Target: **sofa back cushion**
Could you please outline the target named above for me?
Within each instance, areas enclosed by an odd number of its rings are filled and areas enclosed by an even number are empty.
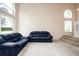
[[[2,38],[4,37],[0,36],[0,44],[7,42]]]
[[[18,37],[22,37],[23,36],[19,33],[13,33],[14,38]]]
[[[46,37],[50,35],[50,33],[46,31],[34,31],[29,34],[33,37]]]
[[[40,33],[39,31],[34,31],[29,34],[33,37],[38,37]]]
[[[22,35],[18,33],[12,33],[10,34],[5,34],[1,35],[6,41],[11,42],[18,41],[21,37]]]
[[[8,40],[13,38],[14,37],[10,34],[2,34],[1,36],[7,41]]]
[[[14,37],[13,41],[14,39],[14,43],[15,42],[21,39],[22,35],[19,33],[13,33],[15,37]]]
[[[47,37],[51,34],[49,32],[45,31],[41,31],[39,35],[41,37]]]

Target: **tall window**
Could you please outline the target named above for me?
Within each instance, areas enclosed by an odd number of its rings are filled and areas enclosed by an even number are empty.
[[[13,32],[14,28],[14,21],[13,21],[15,14],[15,8],[14,4],[10,3],[0,3],[0,33],[2,34],[6,33],[10,33]]]
[[[65,32],[72,32],[72,14],[71,10],[67,9],[69,10],[65,10],[64,15],[65,20],[64,21],[64,28]]]

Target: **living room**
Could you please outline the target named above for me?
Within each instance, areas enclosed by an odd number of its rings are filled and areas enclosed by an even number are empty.
[[[78,52],[79,46],[79,42],[78,44],[79,40],[78,41],[79,37],[78,35],[79,31],[79,23],[78,19],[79,15],[79,4],[77,3],[0,3],[0,17],[1,21],[0,22],[1,22],[0,31],[1,32],[0,39],[1,42],[0,43],[1,44],[0,47],[1,48],[0,52],[0,56],[79,56],[79,50]],[[5,53],[5,54],[3,53],[4,51]],[[35,37],[32,37],[33,36]]]

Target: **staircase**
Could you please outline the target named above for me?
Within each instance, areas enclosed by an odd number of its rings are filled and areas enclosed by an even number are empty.
[[[61,40],[70,44],[75,46],[79,46],[79,38],[74,37],[71,35],[64,35],[60,37],[60,41]]]

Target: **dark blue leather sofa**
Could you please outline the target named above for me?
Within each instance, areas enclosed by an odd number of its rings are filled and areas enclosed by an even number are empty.
[[[49,32],[45,31],[34,31],[30,33],[28,37],[30,43],[31,42],[52,42],[53,40],[53,36],[51,36],[51,34]]]
[[[0,35],[0,56],[17,56],[18,54],[24,47],[28,42],[28,39],[24,37],[19,33],[12,33],[10,34],[4,34]]]

